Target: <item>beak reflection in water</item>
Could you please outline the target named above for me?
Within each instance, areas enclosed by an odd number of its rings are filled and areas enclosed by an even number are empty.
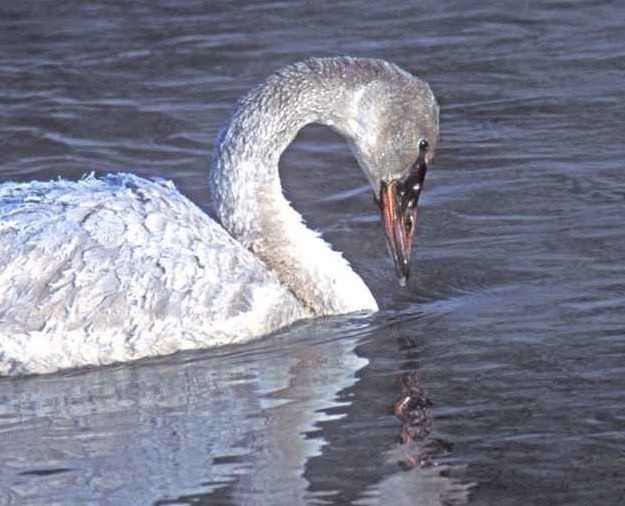
[[[428,146],[427,140],[421,140],[419,147],[419,156],[404,178],[381,182],[380,187],[379,202],[383,228],[385,233],[387,245],[395,266],[395,270],[401,286],[405,286],[409,275],[411,252],[416,228],[418,199],[421,193],[427,167],[424,156]]]

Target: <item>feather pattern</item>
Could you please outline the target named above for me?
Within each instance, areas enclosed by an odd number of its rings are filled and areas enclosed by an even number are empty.
[[[48,183],[4,184],[0,186],[0,373],[46,372],[88,364],[103,364],[174,352],[178,350],[243,341],[285,325],[308,315],[299,302],[257,258],[246,250],[193,203],[184,197],[167,181],[151,181],[128,174],[118,174],[99,179],[88,177],[77,182],[57,181]]]

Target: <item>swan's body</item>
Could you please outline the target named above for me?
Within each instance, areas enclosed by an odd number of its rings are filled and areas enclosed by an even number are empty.
[[[5,374],[18,371],[43,372],[85,364],[100,364],[169,353],[182,349],[244,341],[309,315],[297,300],[255,256],[243,248],[214,221],[166,182],[154,182],[129,175],[116,175],[102,179],[88,178],[78,182],[38,183],[0,186],[0,371]]]
[[[378,60],[337,59],[312,59],[280,71],[240,100],[228,127],[220,136],[209,176],[214,212],[220,225],[167,183],[121,174],[98,179],[90,177],[80,181],[0,185],[0,374],[51,372],[63,368],[125,361],[187,349],[245,341],[305,317],[378,309],[371,292],[342,256],[302,223],[300,216],[283,197],[278,174],[278,157],[303,126],[314,121],[328,125],[345,135],[373,186],[401,176],[416,157],[418,140],[425,137],[436,143],[438,131],[436,102],[426,84],[392,65]],[[374,148],[387,136],[389,118],[375,114],[378,103],[404,87],[407,100],[419,100],[416,114],[420,116],[412,134],[403,123],[394,127],[414,145]],[[399,107],[397,97],[385,107]]]

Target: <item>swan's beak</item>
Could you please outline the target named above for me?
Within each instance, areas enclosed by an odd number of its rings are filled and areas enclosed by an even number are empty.
[[[418,194],[414,200],[407,200],[404,194],[400,194],[399,189],[401,185],[396,179],[389,182],[383,180],[381,184],[379,201],[383,228],[385,232],[386,240],[389,252],[394,262],[395,270],[401,286],[405,286],[409,275],[411,251],[416,228],[417,210],[417,204]]]

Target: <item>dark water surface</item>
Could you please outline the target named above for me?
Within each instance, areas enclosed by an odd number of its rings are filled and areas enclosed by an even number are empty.
[[[451,1],[361,2],[40,1],[0,4],[0,178],[24,180],[120,170],[170,178],[198,204],[207,204],[205,177],[212,140],[237,97],[273,69],[306,56],[345,54],[388,58],[429,81],[442,104],[442,139],[436,162],[427,179],[413,277],[406,290],[398,287],[385,249],[370,191],[342,139],[322,128],[306,128],[284,157],[282,171],[288,195],[311,223],[344,252],[372,288],[384,310],[371,317],[343,317],[302,324],[252,344],[79,373],[0,380],[0,505],[279,504],[415,504],[552,505],[625,504],[625,94],[625,7],[617,1],[473,2]],[[420,428],[400,444],[401,421],[392,413],[403,373],[417,371],[433,407]]]

